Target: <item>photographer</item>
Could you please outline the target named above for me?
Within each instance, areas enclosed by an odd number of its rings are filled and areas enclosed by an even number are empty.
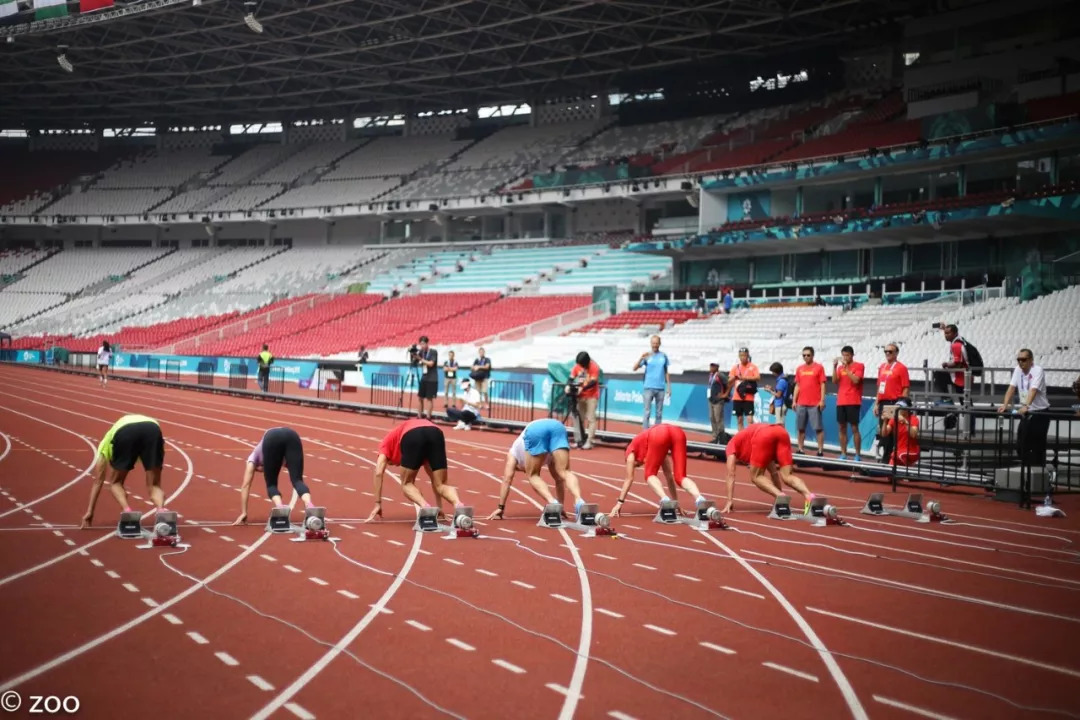
[[[426,405],[427,411],[427,419],[431,420],[434,403],[434,399],[437,395],[438,383],[438,355],[437,351],[429,347],[429,340],[427,336],[421,336],[419,340],[419,347],[415,346],[409,348],[410,362],[420,373],[418,394],[419,402],[419,416],[423,419]]]
[[[592,449],[597,425],[596,412],[600,393],[599,378],[600,370],[597,364],[592,360],[587,352],[582,351],[577,354],[574,366],[571,371],[570,382],[567,386],[566,391],[576,403],[577,410],[586,431],[586,438],[580,449],[585,450]]]

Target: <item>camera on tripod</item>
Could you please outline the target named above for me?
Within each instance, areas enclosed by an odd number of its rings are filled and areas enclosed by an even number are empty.
[[[414,344],[409,347],[407,352],[409,359],[411,365],[418,365],[420,360],[419,355],[419,350],[418,345]]]

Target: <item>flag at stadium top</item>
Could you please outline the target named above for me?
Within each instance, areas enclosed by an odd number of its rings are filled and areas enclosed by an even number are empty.
[[[80,12],[85,13],[102,9],[106,9],[114,6],[114,0],[80,0]]]
[[[51,18],[62,17],[68,15],[68,10],[66,0],[34,0],[35,18],[39,20]]]

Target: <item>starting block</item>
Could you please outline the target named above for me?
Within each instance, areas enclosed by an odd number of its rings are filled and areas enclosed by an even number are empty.
[[[335,540],[338,538],[331,538],[330,533],[326,526],[326,509],[323,507],[312,507],[306,509],[304,523],[302,527],[296,530],[298,537],[292,539],[293,542],[301,542],[313,540]]]
[[[452,525],[442,525],[438,523],[438,508],[434,507],[419,508],[413,531],[422,532],[446,532],[445,539],[452,539],[465,537],[478,538],[480,533],[474,526],[474,508],[464,506],[455,509]]]
[[[598,511],[598,504],[583,504],[580,513],[574,522],[564,523],[562,519],[562,505],[558,503],[548,503],[543,510],[537,526],[555,529],[572,529],[584,532],[587,537],[606,536],[616,536],[617,532],[610,527],[610,519],[606,514]]]
[[[930,501],[924,508],[921,493],[910,493],[903,509],[890,508],[884,507],[884,493],[872,493],[861,511],[862,514],[900,517],[913,520],[919,523],[944,522],[949,519],[941,511],[940,503],[936,501]]]
[[[286,507],[276,507],[271,509],[266,529],[268,532],[277,533],[288,533],[293,531],[290,521],[290,508]]]
[[[841,525],[845,524],[843,520],[839,518],[837,509],[828,503],[828,499],[817,495],[811,502],[808,513],[801,514],[792,512],[790,505],[790,497],[786,495],[778,495],[768,516],[770,519],[787,520],[802,520],[810,522],[814,527]]]
[[[654,522],[666,524],[686,524],[699,530],[720,529],[728,529],[728,525],[724,521],[721,513],[713,501],[706,501],[697,505],[694,519],[685,518],[681,516],[677,501],[661,501],[658,513],[654,518]]]
[[[178,513],[171,511],[161,511],[156,514],[153,532],[143,532],[142,536],[147,537],[148,543],[138,546],[139,549],[146,549],[154,547],[172,547],[187,548],[191,545],[182,544],[178,531]],[[130,515],[138,515],[138,513],[130,513]]]
[[[768,516],[770,519],[787,520],[794,519],[791,512],[790,505],[790,497],[786,495],[778,495],[775,499],[772,507]]]
[[[117,527],[117,536],[124,539],[143,539],[143,531],[141,525],[141,513],[135,511],[130,512],[122,512]]]

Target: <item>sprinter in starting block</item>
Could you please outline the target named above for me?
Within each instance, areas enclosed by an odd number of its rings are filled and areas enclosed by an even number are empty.
[[[579,480],[570,468],[570,454],[567,430],[564,424],[554,419],[541,419],[530,422],[515,440],[507,453],[506,458],[498,508],[488,516],[489,520],[502,519],[511,485],[518,469],[523,471],[531,487],[547,505],[563,505],[565,490],[569,490],[574,499],[575,515],[579,515],[585,501],[582,497]],[[555,483],[554,496],[540,476],[545,463]],[[566,514],[560,509],[560,516],[570,519]]]
[[[727,459],[727,503],[721,512],[730,513],[734,506],[735,473],[737,464],[749,465],[751,472],[751,481],[763,492],[775,498],[786,498],[780,489],[780,481],[802,495],[805,500],[804,514],[809,515],[814,495],[800,478],[793,473],[793,457],[790,437],[783,425],[754,424],[738,432],[725,448]],[[766,470],[770,474],[771,482],[765,479]]]
[[[303,482],[304,456],[301,438],[295,430],[287,427],[277,427],[267,430],[247,459],[241,489],[241,513],[233,525],[247,524],[249,493],[256,471],[262,471],[266,484],[267,493],[279,513],[283,507],[287,518],[288,506],[284,504],[278,488],[278,480],[283,464],[287,469],[294,491],[302,500],[306,508],[312,508],[312,500],[309,487]]]
[[[102,487],[108,478],[111,493],[124,514],[137,514],[130,506],[124,482],[138,459],[144,468],[148,492],[159,513],[164,511],[164,493],[161,487],[161,478],[164,461],[164,439],[159,423],[153,418],[135,414],[122,416],[104,436],[96,451],[96,461],[88,508],[82,519],[81,529],[92,525],[96,504]]]
[[[686,475],[687,451],[687,439],[684,431],[676,425],[661,423],[639,433],[626,449],[626,478],[611,515],[618,517],[634,479],[636,467],[643,466],[647,484],[659,496],[661,504],[674,500],[677,495],[676,487],[681,488],[692,496],[699,507],[708,501],[701,494],[695,482]],[[667,481],[666,492],[661,484],[658,475],[662,467]]]
[[[431,480],[439,508],[438,514],[443,514],[441,501],[446,500],[455,508],[462,507],[456,489],[447,482],[447,455],[443,431],[432,422],[422,419],[411,419],[402,423],[388,433],[380,443],[374,476],[375,506],[366,521],[370,521],[382,516],[382,491],[383,477],[388,466],[400,466],[402,470],[400,477],[403,495],[421,509],[430,507],[414,483],[420,468],[424,468]]]

